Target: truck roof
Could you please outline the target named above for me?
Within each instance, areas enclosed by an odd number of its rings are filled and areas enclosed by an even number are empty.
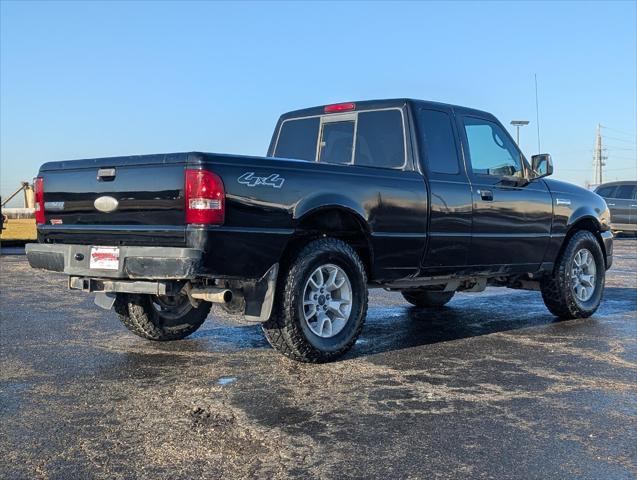
[[[452,104],[408,98],[395,98],[393,99],[381,99],[345,102],[337,102],[340,103],[354,103],[356,106],[356,110],[386,108],[397,107],[401,107],[407,104],[429,107],[445,107],[463,113],[472,113],[494,118],[496,118],[488,112]],[[321,115],[325,114],[325,107],[332,104],[326,104],[287,112],[282,115],[280,119],[283,120],[291,118]]]

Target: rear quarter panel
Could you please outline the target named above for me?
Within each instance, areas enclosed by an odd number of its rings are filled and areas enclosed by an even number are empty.
[[[191,155],[189,164],[198,165],[215,172],[222,178],[226,194],[226,221],[222,227],[209,227],[199,241],[203,242],[208,255],[207,265],[211,273],[227,276],[243,276],[258,277],[279,259],[302,219],[307,215],[334,208],[346,210],[357,216],[366,229],[372,251],[373,279],[401,278],[417,272],[420,257],[425,244],[427,225],[427,194],[423,178],[415,172],[364,167],[332,165],[295,160],[196,153]]]

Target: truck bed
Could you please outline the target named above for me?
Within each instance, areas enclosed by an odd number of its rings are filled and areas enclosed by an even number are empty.
[[[40,171],[44,187],[45,223],[38,226],[38,238],[41,243],[129,246],[164,246],[194,248],[205,252],[204,261],[210,276],[237,276],[258,278],[266,272],[279,257],[301,220],[327,206],[339,209],[358,218],[367,231],[378,269],[391,268],[383,276],[405,276],[417,269],[425,246],[427,222],[427,193],[422,177],[416,172],[317,163],[300,160],[194,152],[53,162],[43,165]],[[184,171],[201,168],[214,172],[222,179],[225,190],[225,220],[223,225],[187,225],[185,220]],[[103,212],[96,209],[94,201],[104,195],[118,200],[116,211]],[[98,178],[98,171],[115,168],[115,177]],[[395,251],[408,252],[397,256]]]

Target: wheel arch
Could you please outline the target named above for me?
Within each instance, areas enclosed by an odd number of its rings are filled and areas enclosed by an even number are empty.
[[[368,277],[371,275],[373,262],[373,251],[370,232],[366,221],[361,212],[342,204],[327,204],[304,210],[302,214],[297,219],[294,233],[285,247],[282,257],[283,264],[304,246],[311,241],[326,236],[337,238],[349,244],[357,253],[365,267]]]
[[[584,214],[569,223],[568,229],[561,246],[558,255],[559,259],[571,238],[579,231],[589,231],[594,235],[598,243],[603,254],[605,265],[608,265],[607,252],[601,235],[602,227],[598,219],[593,214]]]

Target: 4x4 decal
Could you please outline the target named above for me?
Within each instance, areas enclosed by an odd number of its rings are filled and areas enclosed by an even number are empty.
[[[246,172],[237,179],[238,183],[246,185],[250,187],[254,187],[260,185],[267,186],[279,189],[282,188],[285,179],[277,174],[274,173],[266,177],[262,177],[256,176],[254,172]]]

